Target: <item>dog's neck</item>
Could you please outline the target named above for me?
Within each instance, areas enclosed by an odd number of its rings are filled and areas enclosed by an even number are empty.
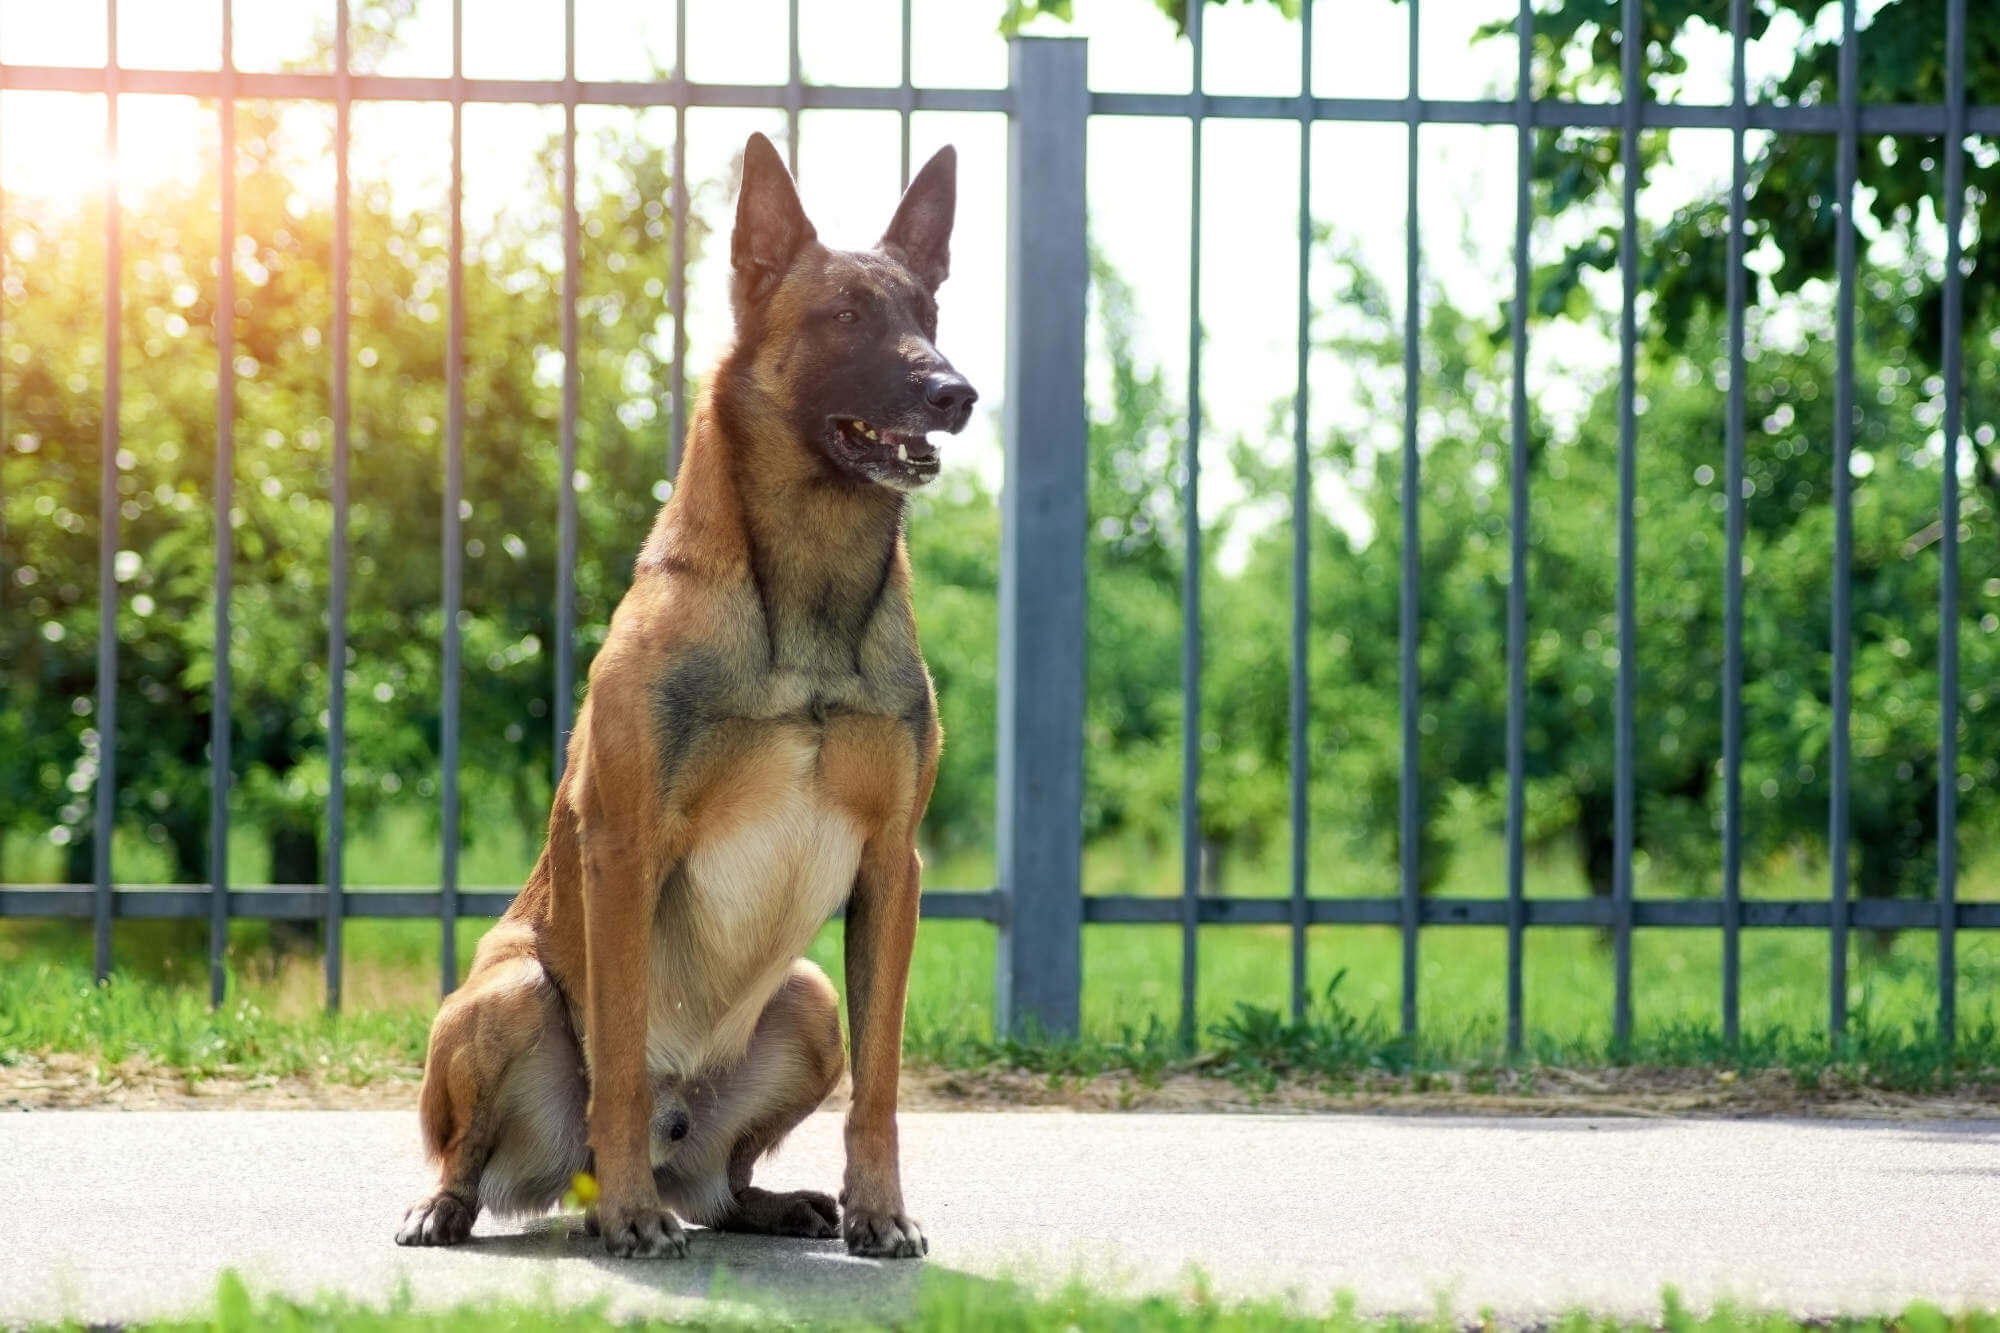
[[[852,659],[870,622],[888,601],[908,605],[907,563],[902,551],[905,496],[886,487],[854,481],[834,473],[811,441],[801,440],[783,418],[739,399],[723,405],[714,386],[726,377],[715,375],[695,406],[675,486],[639,559],[639,571],[677,572],[724,582],[749,582],[763,606],[771,659],[776,664],[802,667]]]

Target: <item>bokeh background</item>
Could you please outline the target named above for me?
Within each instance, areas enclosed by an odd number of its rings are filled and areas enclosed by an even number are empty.
[[[232,877],[240,883],[318,882],[326,834],[332,107],[239,101],[235,505],[209,503],[216,440],[217,106],[191,97],[121,98],[121,153],[105,155],[101,95],[0,91],[0,882],[89,882],[97,758],[117,745],[118,883],[206,880],[214,523],[235,539]],[[1180,690],[1190,133],[1182,119],[1095,117],[1090,125],[1091,415],[1085,890],[1176,893],[1181,742],[1198,727],[1204,891],[1232,896],[1288,892],[1288,696],[1298,128],[1283,122],[1209,122],[1201,254],[1205,697],[1185,716]],[[1387,895],[1416,854],[1426,892],[1502,893],[1513,129],[1425,125],[1421,137],[1421,846],[1398,848],[1398,450],[1402,423],[1405,128],[1312,127],[1309,881],[1315,895]],[[438,882],[448,107],[360,102],[353,111],[352,511],[346,875],[355,888]],[[553,770],[552,649],[560,411],[560,107],[465,108],[466,432],[462,884],[511,889],[538,852]],[[1712,897],[1719,890],[1725,344],[1722,301],[1730,137],[1720,130],[1647,131],[1640,189],[1637,893]],[[1618,196],[1614,132],[1544,130],[1534,158],[1527,892],[1534,896],[1608,894],[1612,863]],[[1746,897],[1823,897],[1827,878],[1834,287],[1831,135],[1748,138],[1753,306],[1747,384]],[[1854,892],[1872,897],[1930,893],[1936,872],[1941,165],[1936,139],[1865,133],[1854,458]],[[1001,115],[918,112],[915,158],[956,143],[962,194],[941,346],[983,393],[975,424],[912,508],[919,615],[948,733],[924,840],[932,884],[992,884],[1006,125]],[[588,662],[669,479],[672,109],[578,111],[582,219],[579,662]],[[1962,447],[1961,898],[2000,898],[2000,152],[1988,136],[1970,141]],[[1098,90],[1186,91],[1192,68],[1181,0],[916,1],[915,82],[990,88],[1006,82],[1006,34],[1087,35]],[[95,728],[97,446],[103,398],[104,183],[115,172],[124,214],[117,735]],[[728,343],[726,236],[741,142],[752,129],[783,139],[782,112],[688,111],[691,386]],[[831,242],[865,246],[880,232],[898,187],[896,113],[806,110],[798,161],[807,209]],[[1512,98],[1518,60],[1505,0],[1424,0],[1418,54],[1426,99]],[[1178,927],[1089,927],[1086,1022],[1101,1032],[1177,1013]],[[1214,93],[1296,94],[1302,0],[1236,0],[1207,6],[1204,88]],[[1402,97],[1408,15],[1392,0],[1318,0],[1312,89],[1323,96]],[[1758,101],[1832,101],[1839,12],[1814,0],[1753,0],[1748,74]],[[1610,1020],[1610,952],[1594,930],[1539,931],[1528,942],[1530,1027],[1554,1040],[1600,1035]],[[1943,99],[1942,0],[1860,4],[1863,102]],[[784,82],[785,0],[688,0],[686,74],[704,82]],[[1648,94],[1662,101],[1726,101],[1732,68],[1721,0],[1646,5]],[[808,82],[894,85],[901,76],[895,0],[801,5],[801,66]],[[1619,96],[1616,4],[1544,0],[1536,24],[1536,91],[1568,98]],[[1500,931],[1430,932],[1423,938],[1425,1024],[1481,1038],[1502,1013]],[[668,78],[679,57],[670,5],[578,0],[578,75],[587,80]],[[991,928],[927,922],[913,1024],[983,1032],[990,1022]],[[1642,931],[1636,945],[1641,1026],[1716,1022],[1720,945],[1708,933]],[[552,0],[467,5],[464,71],[472,77],[561,78],[562,6]],[[1815,932],[1745,937],[1745,1026],[1823,1024],[1826,943]],[[450,6],[440,0],[355,0],[356,70],[441,76],[451,72]],[[1923,1024],[1937,983],[1930,935],[1855,933],[1856,1009],[1879,1024]],[[349,1006],[419,1006],[435,990],[436,927],[355,923]],[[221,26],[213,0],[126,0],[120,5],[119,62],[129,67],[216,68]],[[235,61],[243,70],[331,68],[333,3],[238,4]],[[0,2],[0,62],[100,66],[108,55],[97,7]],[[1202,997],[1282,1006],[1289,982],[1282,930],[1204,931]],[[1398,962],[1389,929],[1315,927],[1315,989],[1393,1012]],[[239,922],[231,938],[237,984],[291,1007],[318,1002],[313,932]],[[119,964],[171,984],[203,985],[203,925],[119,924]],[[70,925],[0,921],[0,967],[86,954]],[[1961,1007],[1981,1013],[2000,968],[1993,941],[1961,935]],[[1975,20],[1967,59],[1973,104],[2000,103],[2000,36]]]

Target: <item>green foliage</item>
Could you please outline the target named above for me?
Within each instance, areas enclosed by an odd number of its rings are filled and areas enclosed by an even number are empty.
[[[242,108],[236,344],[232,756],[238,815],[271,831],[274,875],[317,878],[313,843],[324,806],[333,431],[327,398],[331,217],[294,193],[276,123],[262,107]],[[212,621],[212,478],[215,454],[213,179],[157,194],[134,214],[126,253],[120,557],[119,816],[173,850],[176,878],[202,878]],[[102,294],[101,230],[88,218],[10,208],[6,381],[12,447],[4,453],[6,616],[0,623],[10,763],[0,770],[0,827],[46,830],[75,850],[86,847],[96,736],[89,713],[94,669],[99,341],[88,311]],[[352,228],[352,433],[347,786],[350,816],[363,823],[402,792],[432,793],[440,722],[445,234],[436,217],[397,209],[380,189],[357,188]],[[552,767],[548,646],[552,641],[558,387],[543,365],[558,343],[559,277],[534,240],[554,217],[555,161],[543,156],[545,196],[504,217],[466,262],[464,765],[468,785],[504,794],[522,820],[539,820]],[[585,343],[580,424],[579,667],[587,665],[653,511],[663,451],[657,421],[671,363],[658,325],[671,247],[662,202],[669,186],[656,155],[607,141],[625,189],[604,193],[583,221]],[[287,832],[307,853],[282,857]]]
[[[1238,1003],[1230,1014],[1210,1029],[1225,1074],[1235,1078],[1271,1082],[1282,1077],[1349,1076],[1365,1070],[1402,1074],[1412,1066],[1418,1050],[1415,1042],[1399,1034],[1391,1034],[1379,1011],[1365,1019],[1346,1008],[1339,993],[1347,971],[1337,971],[1322,993],[1297,1019],[1248,1003]]]
[[[1363,1316],[1351,1295],[1338,1295],[1328,1311],[1308,1311],[1294,1300],[1233,1300],[1217,1295],[1207,1277],[1193,1272],[1180,1294],[1127,1295],[1077,1276],[1054,1293],[1038,1294],[1014,1282],[932,1268],[917,1282],[913,1307],[889,1320],[815,1307],[802,1312],[769,1305],[770,1297],[739,1291],[719,1275],[716,1294],[729,1302],[662,1320],[611,1316],[600,1302],[559,1309],[545,1302],[488,1301],[442,1309],[419,1308],[406,1287],[381,1304],[330,1295],[309,1299],[255,1292],[234,1269],[220,1276],[212,1310],[199,1316],[134,1324],[135,1333],[255,1333],[334,1329],[363,1333],[510,1333],[514,1330],[737,1329],[793,1325],[808,1315],[812,1327],[851,1333],[890,1327],[912,1333],[1034,1333],[1051,1328],[1087,1333],[1308,1333],[1452,1333],[1462,1325],[1442,1311],[1428,1318]],[[1913,1303],[1898,1316],[1799,1320],[1787,1315],[1746,1311],[1725,1303],[1702,1315],[1688,1309],[1673,1288],[1665,1289],[1659,1320],[1631,1324],[1574,1310],[1552,1326],[1566,1333],[1636,1333],[1656,1327],[1675,1333],[1794,1333],[1806,1329],[1849,1333],[1996,1333],[2000,1318],[1982,1310],[1948,1315],[1933,1305]]]
[[[325,804],[331,445],[327,376],[331,217],[291,185],[292,154],[268,108],[244,105],[239,209],[232,752],[236,820],[263,837],[269,877],[314,879]],[[0,833],[63,851],[62,878],[88,880],[92,778],[102,216],[10,199],[0,375],[9,434],[0,453]],[[156,844],[171,878],[205,878],[214,462],[212,180],[132,201],[126,226],[118,827]],[[440,219],[363,182],[355,189],[347,798],[357,834],[434,818],[440,719],[445,236]],[[549,799],[560,277],[547,245],[560,178],[549,142],[532,188],[466,252],[464,738],[468,838],[532,848]],[[1643,891],[1712,891],[1721,790],[1723,328],[1708,293],[1722,280],[1721,252],[1692,238],[1703,206],[1648,239],[1638,462],[1638,837]],[[1089,494],[1085,825],[1093,890],[1148,892],[1177,887],[1184,410],[1177,390],[1144,358],[1133,291],[1101,258],[1092,268]],[[1862,893],[1918,892],[1935,873],[1938,581],[1934,271],[1917,248],[1876,247],[1863,271],[1854,478],[1854,871]],[[1745,810],[1751,869],[1818,857],[1828,801],[1832,345],[1812,274],[1818,224],[1772,198],[1762,232],[1805,265],[1764,289],[1746,395]],[[1472,311],[1429,292],[1423,336],[1418,863],[1426,889],[1493,894],[1504,787],[1509,390],[1505,311]],[[1528,829],[1536,892],[1609,887],[1618,409],[1613,385],[1581,378],[1576,413],[1536,412],[1529,439]],[[1311,442],[1314,474],[1346,483],[1363,521],[1309,516],[1309,768],[1314,892],[1384,892],[1398,862],[1400,462],[1369,429],[1340,429]],[[616,187],[589,199],[584,224],[578,668],[587,667],[661,493],[670,377],[668,176],[652,147],[610,134],[597,147]],[[1288,815],[1290,574],[1289,470],[1215,433],[1244,494],[1206,533],[1200,829],[1221,888],[1272,886]],[[992,494],[967,476],[918,497],[909,524],[920,620],[948,737],[925,852],[984,883],[993,806],[998,517]],[[1959,801],[1971,829],[2000,815],[2000,537],[1990,415],[2000,367],[1987,350],[1967,360],[1973,475],[1963,514]],[[1354,372],[1362,421],[1401,417],[1401,327],[1388,292],[1327,232],[1332,284],[1314,295],[1320,348]],[[1083,1061],[1159,1068],[1159,941],[1147,936],[1099,974],[1118,994]],[[1616,51],[1581,3],[1552,9],[1539,29],[1552,91],[1599,91]],[[1593,235],[1535,278],[1537,329],[1594,321],[1583,275],[1616,262],[1615,244]],[[1605,139],[1545,139],[1538,175],[1546,209],[1580,208],[1606,189]],[[949,1047],[991,944],[984,934],[954,958],[951,1016],[915,1039]],[[1662,28],[1648,61],[1662,89],[1679,71],[1671,41],[1715,5],[1647,7]],[[1923,27],[1920,0],[1891,0],[1872,21],[1886,51]],[[1215,950],[1237,997],[1270,970],[1234,944]],[[1236,1015],[1235,1048],[1282,1050],[1298,1035]],[[1367,1018],[1342,1041],[1400,1060]],[[1775,158],[1754,192],[1799,195]],[[1895,88],[1934,99],[1933,70]],[[1536,997],[1536,1020],[1582,1008]],[[1792,81],[1832,57],[1808,49]],[[1388,965],[1354,960],[1373,988]]]
[[[1854,598],[1854,816],[1860,890],[1876,895],[1919,889],[1933,877],[1936,833],[1937,453],[1928,435],[1936,406],[1897,310],[1872,309],[1857,366]],[[1833,348],[1810,314],[1785,308],[1751,322],[1761,346],[1746,386],[1745,810],[1753,855],[1815,837],[1829,803],[1832,396]],[[1636,588],[1639,666],[1636,757],[1640,844],[1683,884],[1699,884],[1713,866],[1720,807],[1720,684],[1723,666],[1723,484],[1715,321],[1703,315],[1686,350],[1653,342],[1642,349]],[[1482,403],[1504,402],[1511,374],[1479,322],[1440,302],[1429,315],[1425,407],[1439,422],[1423,458],[1420,769],[1427,883],[1450,848],[1438,837],[1456,803],[1497,827],[1504,780],[1507,419]],[[1531,838],[1571,832],[1594,888],[1609,890],[1617,654],[1614,528],[1618,423],[1615,385],[1603,385],[1572,429],[1536,420],[1531,431],[1527,754]],[[1396,544],[1386,540],[1356,541],[1326,526],[1314,534],[1313,643],[1332,647],[1315,659],[1313,698],[1340,702],[1328,741],[1312,758],[1333,788],[1371,793],[1365,825],[1390,826],[1397,780]],[[1984,499],[1969,499],[1960,553],[1961,671],[1969,683],[2000,673],[1992,616],[2000,538]],[[1220,704],[1270,772],[1285,758],[1284,670],[1269,663],[1260,673],[1218,666]],[[1259,541],[1245,576],[1221,602],[1236,620],[1217,645],[1281,642],[1283,605],[1253,590],[1285,586],[1290,536],[1275,530]],[[1961,700],[1959,789],[1966,818],[1988,818],[2000,765],[2000,730],[1985,723],[1995,702],[1978,683]],[[1363,475],[1375,534],[1395,531],[1401,499],[1377,457],[1335,440],[1333,465]],[[1384,322],[1339,350],[1388,370],[1400,355],[1400,330]],[[1401,388],[1384,374],[1374,408],[1386,416]]]
[[[1180,581],[1186,541],[1181,522],[1182,475],[1177,464],[1185,445],[1185,419],[1157,367],[1144,366],[1135,351],[1135,300],[1130,285],[1099,255],[1092,262],[1092,351],[1109,369],[1107,397],[1093,406],[1089,426],[1086,578],[1092,613],[1086,621],[1085,836],[1130,835],[1154,847],[1168,840],[1177,824],[1181,700],[1179,695]]]
[[[336,1083],[363,1085],[387,1078],[408,1080],[422,1059],[430,1014],[421,1008],[385,1009],[301,1018],[278,1017],[266,1009],[264,997],[243,995],[240,988],[221,1009],[210,1009],[205,988],[172,985],[119,973],[103,984],[92,983],[88,967],[69,962],[23,962],[0,969],[0,1062],[51,1052],[80,1054],[115,1065],[135,1056],[198,1079],[226,1071],[264,1075],[312,1075]]]
[[[1834,273],[1837,232],[1838,139],[1830,133],[1785,133],[1752,140],[1748,165],[1747,244],[1753,254],[1762,246],[1775,261],[1752,292],[1769,301]],[[1941,104],[1947,99],[1946,0],[1885,0],[1858,31],[1856,96],[1862,105]],[[1687,342],[1697,310],[1721,306],[1726,286],[1727,196],[1714,196],[1685,205],[1646,249],[1642,280],[1656,295],[1660,333],[1676,345]],[[1944,218],[1942,142],[1913,136],[1866,135],[1859,141],[1857,213],[1862,248],[1876,232],[1908,244]],[[1562,0],[1539,8],[1535,20],[1539,96],[1617,97],[1622,37],[1616,0]],[[1763,37],[1779,14],[1799,21],[1809,32],[1787,70],[1767,86],[1749,88],[1752,100],[1796,105],[1838,102],[1839,28],[1813,27],[1825,7],[1820,0],[1762,0],[1749,6],[1749,38]],[[2000,295],[2000,164],[1989,151],[1967,154],[1965,327],[1970,334],[1991,327]],[[1615,136],[1547,130],[1538,140],[1536,169],[1545,208],[1558,213],[1614,190],[1618,151]],[[1643,74],[1647,97],[1672,101],[1689,64],[1683,38],[1702,30],[1727,32],[1729,0],[1657,0],[1642,7]],[[1913,350],[1924,363],[1938,363],[1942,322],[1942,266],[1915,269],[1908,299]],[[2000,30],[1970,22],[1964,52],[1967,98],[1973,106],[2000,101]],[[1561,264],[1603,254],[1608,233],[1577,246]],[[1665,157],[1665,138],[1648,136],[1647,166]],[[1512,21],[1495,21],[1486,33],[1512,33]]]
[[[1853,687],[1855,880],[1865,895],[1917,891],[1935,876],[1937,554],[1940,270],[1921,229],[1940,218],[1941,170],[1935,141],[1870,137],[1861,146],[1864,225],[1897,243],[1864,249],[1857,366]],[[1834,136],[1804,133],[1756,140],[1749,178],[1750,247],[1769,258],[1753,278],[1747,398],[1746,814],[1753,853],[1816,842],[1829,803],[1833,340],[1818,281],[1833,270]],[[1638,587],[1640,851],[1680,887],[1711,886],[1721,798],[1723,312],[1727,200],[1698,198],[1642,240]],[[1424,442],[1420,606],[1419,872],[1435,886],[1465,821],[1493,828],[1504,791],[1507,398],[1513,370],[1500,352],[1508,322],[1429,296],[1424,327],[1423,410],[1438,423]],[[1529,837],[1570,834],[1595,890],[1609,892],[1612,868],[1616,391],[1601,383],[1575,427],[1534,420],[1530,445]],[[1398,856],[1398,465],[1363,439],[1334,438],[1319,446],[1314,467],[1346,477],[1368,504],[1369,531],[1348,534],[1315,517],[1311,530],[1312,819],[1371,861]],[[1289,529],[1263,529],[1240,577],[1206,570],[1203,825],[1217,844],[1255,855],[1283,826],[1288,741]],[[2000,266],[2000,160],[1970,155],[1965,449],[1974,460],[1961,543],[1960,814],[1974,823],[1993,816],[2000,730],[1986,724],[1996,660],[2000,484],[1990,405],[2000,400],[2000,363],[1983,341]],[[1171,640],[1120,652],[1091,688],[1152,698],[1152,708],[1119,701],[1133,729],[1092,729],[1091,764],[1129,797],[1093,796],[1092,813],[1132,806],[1172,819],[1178,734]],[[1886,0],[1859,37],[1863,103],[1938,103],[1944,99],[1944,0]],[[1537,95],[1591,99],[1618,96],[1621,7],[1617,0],[1563,0],[1536,11]],[[1336,238],[1333,307],[1355,315],[1326,346],[1362,367],[1366,414],[1387,421],[1401,413],[1400,323],[1373,277],[1345,260]],[[1550,130],[1540,135],[1533,169],[1541,215],[1568,214],[1613,196],[1619,141],[1598,131]],[[1618,232],[1608,226],[1571,243],[1533,278],[1534,318],[1602,326],[1584,279],[1618,265]],[[1164,567],[1106,597],[1106,632],[1175,615],[1178,544],[1171,447],[1152,472]],[[1728,0],[1672,0],[1643,7],[1647,94],[1671,99],[1689,68],[1683,37],[1727,24]],[[1839,42],[1812,35],[1820,0],[1774,0],[1749,7],[1752,40],[1782,12],[1809,25],[1796,59],[1758,99],[1832,103]],[[1968,34],[1969,100],[2000,101],[2000,31]],[[1257,500],[1282,501],[1290,484],[1239,447],[1234,462]],[[1140,439],[1155,405],[1118,398],[1119,436]],[[1118,318],[1113,277],[1097,274],[1106,317]],[[1666,136],[1641,141],[1649,167],[1665,158]],[[1512,20],[1495,20],[1482,35],[1511,35]],[[1162,4],[1184,26],[1184,4]]]
[[[1836,1044],[1824,1035],[1824,945],[1809,931],[1754,932],[1744,938],[1745,1013],[1742,1040],[1730,1048],[1716,1024],[1714,940],[1685,931],[1643,939],[1637,951],[1639,1022],[1630,1046],[1611,1042],[1605,969],[1589,932],[1556,930],[1532,941],[1526,980],[1527,1044],[1520,1059],[1507,1058],[1496,1016],[1502,945],[1495,931],[1434,931],[1423,941],[1420,1039],[1405,1039],[1396,1021],[1395,933],[1386,927],[1314,934],[1310,975],[1327,979],[1300,1020],[1285,1011],[1287,938],[1281,929],[1211,928],[1202,937],[1200,1038],[1193,1052],[1182,1046],[1170,996],[1179,935],[1173,927],[1088,926],[1085,939],[1084,1034],[1076,1039],[995,1036],[991,1026],[993,932],[981,922],[927,921],[921,925],[908,996],[904,1051],[914,1067],[1023,1071],[1057,1084],[1106,1076],[1150,1087],[1179,1072],[1227,1080],[1256,1094],[1286,1082],[1424,1090],[1437,1081],[1468,1088],[1507,1072],[1518,1085],[1539,1070],[1626,1064],[1650,1068],[1787,1071],[1798,1086],[1990,1093],[2000,1086],[2000,1023],[1987,1003],[1996,964],[1984,949],[1965,949],[1958,1042],[1946,1051],[1931,1026],[1930,940],[1913,936],[1854,960],[1849,1032]],[[197,928],[176,935],[171,923],[122,923],[113,979],[92,983],[84,934],[58,926],[11,925],[0,937],[0,1062],[78,1055],[110,1071],[129,1059],[194,1078],[302,1076],[350,1085],[416,1079],[437,994],[434,923],[354,921],[347,926],[347,1011],[323,1014],[316,959],[264,960],[251,922],[235,927],[226,1003],[211,1011]],[[844,988],[840,922],[816,939],[809,953]],[[481,923],[466,921],[459,937],[464,958]]]

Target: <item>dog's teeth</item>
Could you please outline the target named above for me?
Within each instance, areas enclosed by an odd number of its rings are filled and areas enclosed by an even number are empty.
[[[907,446],[899,444],[897,448],[897,452],[899,460],[905,463],[909,462],[908,455]]]

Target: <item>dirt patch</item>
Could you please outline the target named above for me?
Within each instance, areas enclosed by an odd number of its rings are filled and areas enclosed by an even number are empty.
[[[1547,1116],[1573,1115],[1658,1117],[1784,1115],[1887,1119],[2000,1118],[2000,1088],[1985,1087],[1924,1096],[1857,1086],[1799,1087],[1786,1070],[1763,1071],[1738,1077],[1725,1070],[1624,1068],[1581,1071],[1545,1068],[1469,1078],[1460,1074],[1377,1076],[1341,1087],[1301,1079],[1253,1086],[1194,1070],[1180,1070],[1150,1084],[1127,1074],[1062,1079],[1018,1069],[960,1070],[918,1067],[904,1073],[900,1105],[909,1110],[1023,1110],[1193,1112],[1460,1114]],[[223,1069],[201,1077],[136,1058],[113,1064],[79,1055],[57,1054],[0,1065],[0,1110],[99,1109],[410,1109],[415,1107],[420,1071],[413,1065],[360,1085],[307,1075],[255,1075]],[[844,1082],[827,1106],[839,1110],[847,1104]]]
[[[1341,1086],[1300,1079],[1253,1086],[1194,1071],[1177,1072],[1152,1085],[1129,1076],[1105,1075],[1086,1080],[1056,1079],[1022,1070],[909,1070],[904,1075],[902,1103],[912,1108],[1196,1112],[1459,1114],[1526,1116],[1722,1117],[1797,1116],[1891,1119],[2000,1118],[2000,1087],[1921,1096],[1856,1086],[1801,1087],[1782,1069],[1737,1076],[1729,1070],[1624,1068],[1581,1071],[1545,1068],[1470,1078],[1461,1074],[1378,1076]]]
[[[83,1055],[53,1054],[18,1058],[14,1063],[0,1064],[0,1111],[59,1109],[193,1110],[204,1109],[391,1109],[415,1106],[421,1071],[414,1066],[362,1085],[343,1083],[309,1075],[257,1075],[225,1069],[203,1076],[138,1058],[113,1063]]]

